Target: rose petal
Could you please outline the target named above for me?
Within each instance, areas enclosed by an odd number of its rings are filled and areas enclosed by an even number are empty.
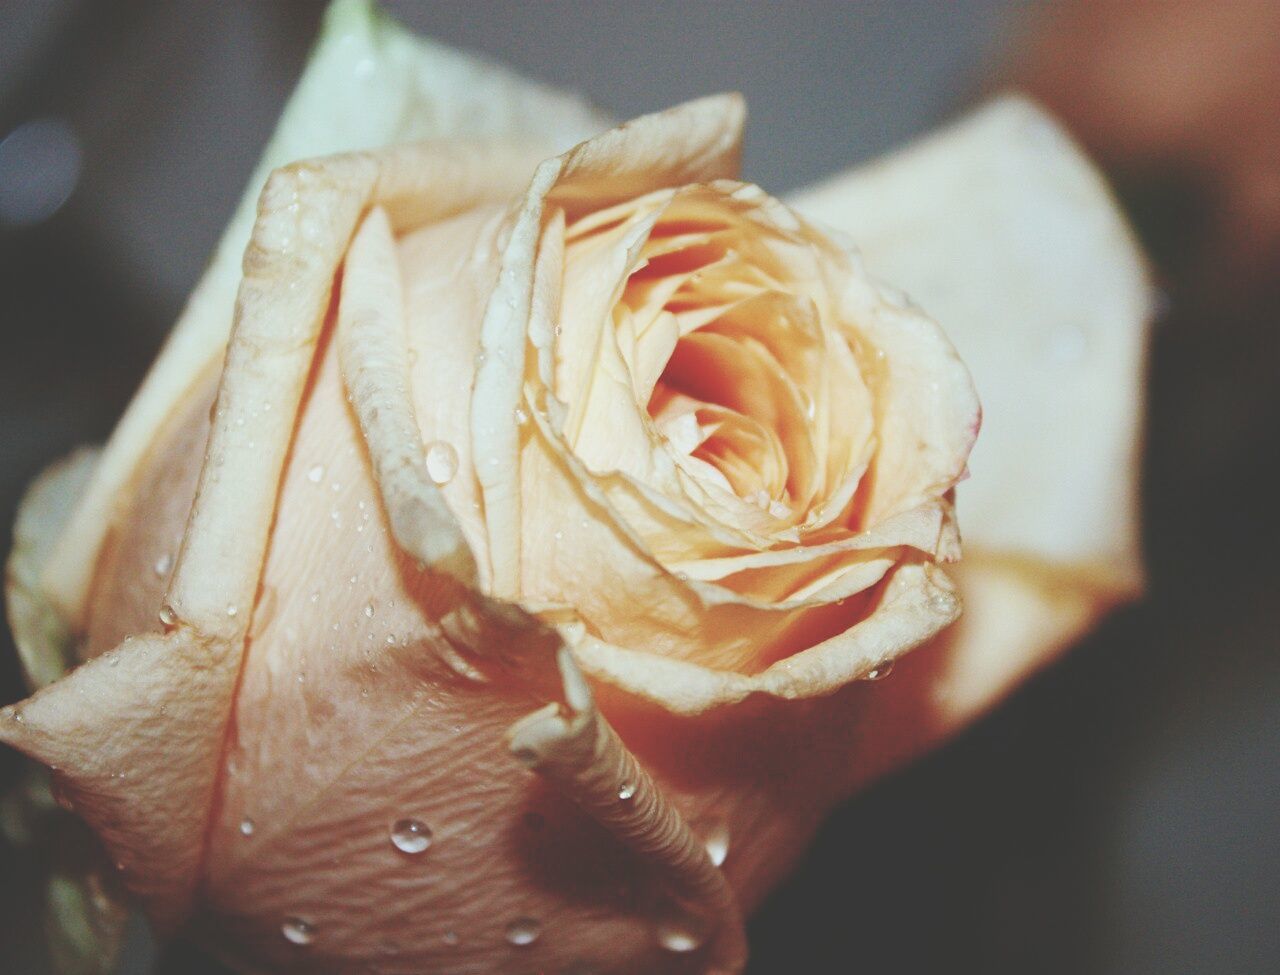
[[[797,195],[794,205],[848,235],[862,250],[870,270],[904,288],[938,319],[974,374],[984,405],[983,433],[970,461],[973,477],[960,488],[965,538],[983,548],[1030,554],[1065,564],[1106,566],[1120,591],[1131,591],[1142,579],[1137,544],[1136,494],[1143,360],[1153,295],[1142,258],[1100,175],[1051,119],[1022,98],[1005,97],[916,147]]]
[[[962,624],[906,666],[919,672],[939,710],[917,704],[922,731],[901,747],[884,742],[884,761],[894,763],[971,719],[1098,621],[1107,610],[1140,590],[1141,570],[1136,503],[1144,357],[1153,294],[1141,255],[1100,175],[1051,119],[1022,98],[1006,96],[913,148],[798,195],[794,204],[851,236],[864,251],[869,268],[903,286],[938,317],[973,371],[984,405],[983,434],[971,460],[973,476],[957,490],[966,543],[965,561],[953,572],[968,607]],[[904,709],[885,724],[888,728],[913,718]]]
[[[82,495],[96,465],[98,451],[83,448],[46,470],[28,489],[19,507],[13,531],[14,541],[6,568],[5,592],[7,615],[28,687],[32,692],[60,678],[74,659],[73,640],[65,621],[49,603],[40,588],[40,576],[54,545]]]
[[[221,750],[278,495],[280,477],[338,264],[364,208],[381,204],[400,230],[510,194],[528,170],[525,149],[452,145],[446,148],[407,148],[371,155],[354,154],[290,166],[273,174],[263,193],[237,299],[236,318],[199,488],[162,613],[170,633],[124,643],[112,658],[117,667],[92,662],[23,704],[23,722],[11,711],[0,725],[0,739],[59,769],[65,790],[126,870],[126,881],[163,926],[177,924],[189,910],[205,849],[206,813],[212,808]],[[94,562],[98,538],[92,535],[80,557]],[[140,767],[150,774],[132,780],[127,773]],[[160,360],[156,370],[182,369]]]
[[[244,251],[253,225],[259,195],[271,170],[298,159],[430,138],[502,138],[532,143],[528,165],[609,125],[608,119],[578,98],[529,81],[495,65],[414,36],[377,11],[371,0],[345,0],[331,5],[316,46],[207,271],[189,301],[159,357],[106,445],[96,472],[45,570],[44,589],[72,625],[82,625],[96,553],[110,529],[114,499],[132,476],[175,402],[195,387],[203,370],[221,355],[228,337]]]

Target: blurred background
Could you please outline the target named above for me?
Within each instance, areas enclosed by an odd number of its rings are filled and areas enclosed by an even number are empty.
[[[751,109],[746,175],[781,193],[901,144],[996,89],[1019,84],[1050,106],[1103,165],[1152,257],[1166,301],[1154,335],[1144,465],[1145,541],[1151,592],[956,741],[866,793],[829,821],[807,859],[752,922],[753,975],[794,972],[1175,973],[1280,972],[1280,569],[1271,548],[1280,541],[1275,492],[1280,425],[1280,3],[1250,0],[1020,5],[998,0],[860,3],[472,3],[387,3],[398,18],[445,42],[483,52],[541,79],[579,90],[620,118],[720,89],[742,89]],[[0,8],[0,547],[7,551],[14,507],[29,478],[73,446],[107,436],[209,255],[306,56],[323,4],[242,0],[5,0]],[[0,971],[42,974],[35,863],[27,852],[0,844]],[[197,975],[220,969],[180,949],[163,957],[136,932],[123,971]],[[0,647],[0,701],[22,696],[7,629]],[[17,756],[0,753],[0,790],[17,780]]]

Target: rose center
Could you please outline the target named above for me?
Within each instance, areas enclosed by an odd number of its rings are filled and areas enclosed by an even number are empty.
[[[823,257],[790,211],[754,186],[725,181],[664,191],[582,218],[567,230],[565,326],[587,336],[593,361],[574,373],[575,339],[565,335],[559,391],[571,410],[568,431],[574,449],[593,470],[623,470],[667,489],[664,471],[674,466],[676,482],[737,524],[744,519],[764,531],[802,522],[848,472],[850,451],[831,445],[845,433],[831,424],[853,421],[857,409],[840,412],[841,389],[863,385],[848,343],[823,317],[830,317]],[[598,314],[607,324],[593,334],[572,313],[588,306],[603,263],[614,262],[620,282]],[[642,440],[671,459],[647,464],[619,445]]]

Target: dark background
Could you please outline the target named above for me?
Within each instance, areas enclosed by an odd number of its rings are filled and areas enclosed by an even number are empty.
[[[441,40],[488,53],[537,77],[580,90],[620,118],[718,89],[744,90],[751,110],[747,177],[781,193],[892,147],[1014,78],[1054,107],[1107,168],[1156,262],[1168,306],[1155,333],[1144,471],[1145,537],[1151,592],[957,741],[859,798],[829,821],[807,859],[752,922],[753,975],[796,972],[1183,973],[1234,975],[1280,971],[1280,622],[1276,483],[1280,388],[1280,4],[1265,2],[1019,6],[999,0],[930,3],[391,4],[398,16]],[[0,2],[0,545],[7,551],[13,508],[28,479],[75,444],[108,434],[209,254],[301,65],[322,7],[319,3],[102,0]],[[33,862],[0,846],[0,971],[38,974]],[[11,646],[0,647],[0,700],[21,696]],[[176,953],[158,963],[170,975],[217,971],[204,960]],[[151,971],[154,950],[135,937],[127,971]],[[12,782],[19,764],[0,754],[0,788]]]

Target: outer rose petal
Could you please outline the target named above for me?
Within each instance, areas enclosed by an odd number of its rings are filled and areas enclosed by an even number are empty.
[[[334,0],[327,13],[317,45],[204,275],[171,333],[160,356],[113,433],[90,484],[44,573],[44,588],[68,621],[81,626],[96,553],[118,511],[113,501],[131,477],[176,400],[192,392],[205,368],[222,353],[231,326],[233,304],[261,190],[271,170],[299,159],[426,139],[459,138],[509,138],[536,144],[533,162],[607,127],[611,121],[578,98],[524,79],[498,66],[417,37],[377,11],[372,0]]]
[[[796,195],[793,205],[852,237],[862,250],[870,270],[905,288],[935,314],[973,372],[984,402],[984,429],[971,461],[972,477],[957,489],[966,545],[964,562],[953,572],[967,607],[964,622],[906,664],[921,692],[909,691],[901,674],[876,689],[874,699],[899,712],[884,728],[916,727],[910,734],[868,735],[869,747],[892,764],[969,720],[1093,625],[1106,610],[1140,590],[1142,574],[1138,538],[1137,495],[1143,364],[1153,296],[1141,254],[1098,173],[1053,121],[1022,98],[1006,97],[897,155]]]
[[[96,466],[98,451],[90,449],[81,449],[48,469],[29,488],[19,508],[14,529],[14,543],[6,567],[5,590],[7,616],[29,688],[34,691],[61,677],[74,659],[73,642],[65,620],[48,602],[40,586],[40,575],[54,546]]]
[[[1142,368],[1153,295],[1143,260],[1101,177],[1054,121],[1022,98],[1006,97],[902,153],[798,194],[792,204],[852,238],[872,272],[906,291],[936,316],[974,375],[984,403],[984,431],[970,458],[973,477],[959,489],[966,540],[984,549],[1036,555],[1064,565],[1091,566],[1107,574],[1106,584],[1127,592],[1141,582],[1137,537],[1136,464],[1142,405]]]
[[[128,882],[163,925],[178,922],[189,908],[204,847],[205,813],[212,806],[219,751],[238,676],[243,642],[282,462],[308,362],[335,268],[361,209],[371,198],[387,207],[397,228],[416,225],[515,191],[547,146],[564,143],[596,128],[598,116],[571,100],[417,40],[371,14],[371,5],[353,0],[334,5],[325,35],[269,149],[262,171],[298,153],[465,131],[492,136],[534,136],[534,144],[443,151],[424,166],[420,149],[386,165],[354,155],[328,167],[296,167],[275,177],[265,191],[237,303],[241,338],[233,352],[194,519],[206,529],[187,533],[170,590],[172,633],[140,636],[111,658],[89,663],[0,721],[0,738],[61,771],[69,793],[126,870]],[[195,394],[200,377],[221,352],[231,322],[231,304],[255,203],[248,202],[231,226],[214,262],[129,412],[118,427],[44,572],[43,588],[74,630],[84,626],[89,582],[130,481],[177,403]],[[140,768],[154,773],[142,784],[128,775]],[[458,105],[461,114],[438,110],[441,101]],[[256,202],[261,172],[247,198]],[[369,104],[405,111],[370,111]],[[221,478],[223,465],[237,476]]]

